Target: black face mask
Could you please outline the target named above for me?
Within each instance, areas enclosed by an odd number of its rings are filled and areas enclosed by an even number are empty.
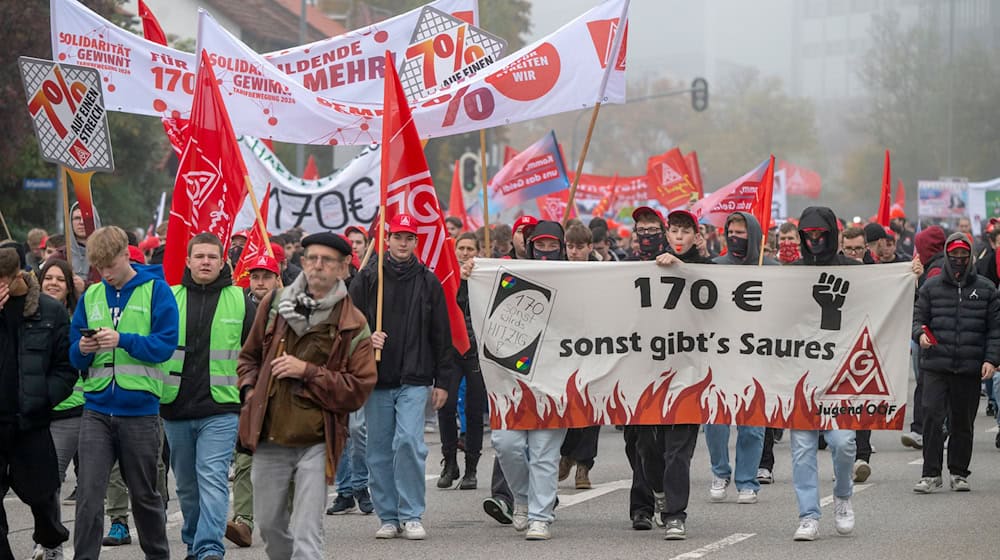
[[[731,236],[727,236],[727,245],[729,253],[734,257],[741,260],[747,256],[749,240],[746,238]]]
[[[562,251],[559,249],[551,251],[542,251],[535,249],[533,251],[533,260],[564,260],[562,257]]]
[[[807,237],[806,242],[807,247],[810,253],[815,256],[820,255],[826,251],[826,237],[825,233],[823,236],[818,239],[813,239]]]
[[[654,234],[638,234],[639,248],[640,252],[647,254],[658,253],[665,243],[665,234],[661,231]]]
[[[970,258],[969,256],[958,257],[949,255],[948,260],[953,275],[957,280],[964,273],[968,266]]]

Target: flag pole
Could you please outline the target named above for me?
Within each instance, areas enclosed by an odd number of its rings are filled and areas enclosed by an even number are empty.
[[[251,203],[255,213],[255,226],[259,228],[268,255],[274,258],[274,253],[270,243],[269,237],[251,181],[248,175],[244,175],[245,183]]]
[[[481,175],[483,206],[484,226],[484,249],[488,257],[492,255],[490,239],[489,207],[488,198],[487,172],[486,163],[486,142],[485,129],[480,129],[480,153]]]
[[[359,271],[365,268],[373,252],[374,247],[376,243],[369,243],[365,253],[360,263],[359,267]]]
[[[72,233],[72,227],[68,192],[68,188],[65,169],[63,165],[58,165],[59,184],[62,195],[64,220],[65,237],[66,241],[65,246],[67,261],[72,265],[73,261],[72,252],[72,247],[73,243],[70,242]]]
[[[605,70],[599,90],[599,95],[594,106],[587,134],[578,163],[574,180],[570,188],[567,204],[562,221],[562,226],[565,227],[574,204],[575,194],[596,123],[600,108],[604,99],[608,80],[611,72],[615,68],[620,53],[626,27],[626,17],[628,13],[630,1],[625,0],[615,32],[611,50],[608,54]]]
[[[2,223],[2,227],[3,227],[7,237],[7,239],[14,239],[11,235],[2,211],[1,209],[0,212],[0,223]]]
[[[385,247],[385,211],[386,213],[385,201],[383,200],[380,207],[379,215],[378,242],[379,246],[378,265],[378,279],[376,321],[376,331],[382,331],[384,290],[384,273]],[[375,349],[375,358],[377,362],[381,360],[381,349]],[[384,185],[385,178],[383,176],[382,180]]]

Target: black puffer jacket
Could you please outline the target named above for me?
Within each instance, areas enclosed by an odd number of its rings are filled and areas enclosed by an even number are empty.
[[[913,316],[912,339],[918,342],[926,324],[937,341],[936,345],[921,350],[920,367],[922,371],[973,376],[980,376],[982,363],[1000,364],[1000,301],[996,287],[990,281],[976,273],[974,262],[970,259],[968,267],[956,277],[946,258],[942,273],[926,281],[920,289]],[[958,233],[948,237],[948,243],[963,238],[963,234]]]
[[[18,349],[17,364],[18,409],[16,415],[19,428],[25,430],[49,426],[52,408],[67,398],[72,392],[78,373],[69,362],[69,317],[65,306],[45,294],[40,294],[39,286],[33,275],[24,273],[23,277],[28,285],[28,294],[20,298],[11,298],[2,313],[19,313],[20,317],[3,317],[1,328],[8,329],[15,325]]]

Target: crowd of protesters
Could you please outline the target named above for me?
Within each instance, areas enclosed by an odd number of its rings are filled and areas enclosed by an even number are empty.
[[[376,514],[375,539],[425,539],[426,416],[435,414],[440,431],[442,469],[436,487],[476,490],[489,410],[469,309],[468,277],[477,257],[563,261],[652,261],[667,267],[682,263],[738,265],[788,265],[821,266],[910,262],[918,285],[910,347],[915,385],[913,421],[901,444],[923,450],[923,473],[913,492],[931,493],[943,486],[945,439],[949,487],[968,492],[973,428],[981,391],[989,392],[988,414],[999,417],[991,377],[1000,360],[999,224],[990,221],[981,240],[973,237],[969,220],[961,220],[954,234],[934,225],[915,233],[900,209],[894,209],[890,227],[839,220],[830,208],[812,207],[765,233],[753,215],[734,211],[719,229],[684,209],[664,215],[648,206],[634,209],[631,229],[597,218],[563,224],[527,217],[491,228],[468,232],[456,217],[445,220],[464,276],[457,298],[473,346],[461,356],[454,350],[442,285],[416,255],[418,232],[414,217],[400,213],[388,222],[382,286],[366,229],[351,227],[343,232],[293,230],[271,238],[272,250],[249,264],[247,288],[234,287],[233,272],[249,236],[237,231],[228,242],[204,232],[189,240],[182,283],[168,287],[163,274],[165,224],[143,238],[110,224],[87,233],[79,207],[72,208],[70,238],[33,228],[23,241],[0,242],[0,494],[12,489],[33,511],[35,547],[31,558],[58,559],[71,534],[61,521],[60,500],[77,508],[71,541],[77,560],[97,559],[103,546],[130,546],[129,509],[143,555],[155,560],[170,558],[166,521],[168,471],[175,478],[186,560],[222,559],[226,540],[248,548],[257,530],[269,558],[319,558],[324,556],[323,515]],[[774,442],[785,436],[781,429],[737,425],[735,461],[729,460],[730,425],[624,426],[625,452],[633,473],[628,509],[633,530],[663,529],[666,540],[685,539],[693,452],[703,431],[711,462],[710,501],[725,502],[732,484],[739,504],[756,504],[761,487],[775,482]],[[589,489],[598,454],[599,427],[575,429],[495,430],[490,434],[495,455],[484,513],[535,541],[550,539],[559,483],[572,475],[575,489]],[[817,539],[820,515],[816,450],[829,447],[834,468],[835,532],[849,535],[854,529],[853,485],[873,476],[871,432],[790,430],[791,476],[799,508],[794,540]],[[0,508],[0,558],[12,558],[6,516]],[[77,488],[60,496],[71,464]],[[328,505],[326,487],[333,485],[337,497]],[[386,312],[376,318],[380,298]]]

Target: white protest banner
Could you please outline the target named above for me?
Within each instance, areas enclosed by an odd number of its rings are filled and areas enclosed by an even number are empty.
[[[590,263],[478,259],[470,280],[471,311],[494,429],[531,429],[598,425],[730,423],[798,429],[902,429],[905,416],[914,282],[909,263],[873,266],[807,267],[692,265],[658,266],[654,263]]]
[[[64,165],[78,172],[103,170],[114,171],[112,149],[99,74],[90,68],[27,57],[19,57],[19,64],[26,93],[28,109],[39,141],[40,153],[43,160]]]
[[[105,85],[108,110],[163,117],[187,117],[192,103],[196,62],[195,55],[154,43],[117,26],[89,9],[76,0],[50,0],[53,52],[56,59],[93,68],[100,72]],[[307,90],[343,99],[381,103],[385,50],[402,54],[409,48],[422,8],[334,37],[263,56]],[[456,18],[476,24],[478,20],[477,0],[437,0],[427,5]]]
[[[262,205],[269,182],[271,187],[267,221],[270,231],[279,232],[295,227],[302,227],[306,232],[331,231],[342,233],[347,226],[356,225],[367,229],[376,216],[379,205],[380,150],[377,145],[367,147],[344,168],[331,175],[314,180],[305,180],[292,174],[263,142],[253,137],[241,137],[239,142],[244,161],[256,194]],[[245,229],[253,226],[255,214],[248,202],[236,217],[234,229]]]
[[[510,55],[468,78],[460,78],[441,86],[440,93],[413,106],[412,113],[422,139],[458,134],[593,106],[597,101],[607,65],[613,64],[602,101],[606,103],[623,103],[625,99],[625,42],[613,62],[610,52],[619,20],[625,13],[627,0],[609,0],[588,11],[552,34]],[[227,31],[203,10],[199,20],[199,48],[207,51],[227,94],[227,106],[237,133],[293,143],[341,145],[365,144],[381,140],[381,102],[360,102],[316,95],[279,70]]]
[[[968,208],[969,184],[966,180],[950,179],[944,179],[935,181],[918,181],[918,212],[919,218],[956,219],[961,217],[968,216]]]

